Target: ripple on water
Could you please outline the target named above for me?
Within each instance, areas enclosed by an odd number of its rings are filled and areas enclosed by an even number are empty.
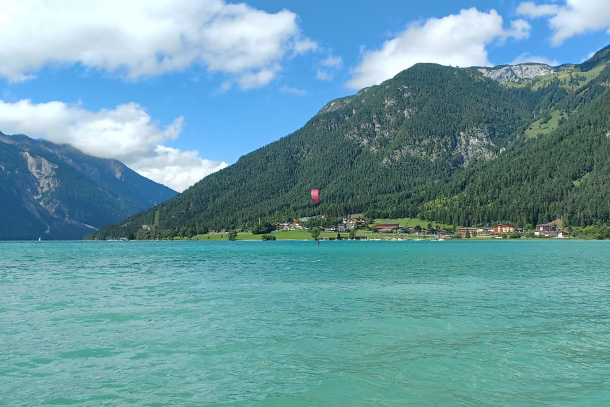
[[[118,405],[330,406],[545,405],[604,405],[610,396],[605,378],[610,377],[610,270],[610,244],[593,242],[418,242],[335,242],[318,246],[307,242],[238,243],[222,242],[67,242],[43,244],[33,243],[0,243],[0,344],[0,406],[77,405],[81,406]]]

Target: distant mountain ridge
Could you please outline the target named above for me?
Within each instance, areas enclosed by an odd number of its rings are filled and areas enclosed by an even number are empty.
[[[560,219],[578,226],[610,221],[610,184],[603,179],[610,162],[610,126],[605,118],[610,118],[610,53],[607,46],[584,63],[553,68],[542,64],[528,64],[518,67],[498,67],[482,72],[477,68],[459,68],[428,64],[417,64],[379,85],[363,89],[355,95],[330,101],[298,131],[242,157],[233,165],[207,177],[171,200],[99,231],[93,238],[136,236],[144,230],[190,228],[200,232],[236,227],[249,228],[260,218],[282,222],[291,217],[316,215],[339,216],[364,212],[375,218],[419,217],[427,220],[465,226],[507,221],[523,226]],[[311,189],[320,189],[321,205],[312,205],[308,194]],[[510,74],[519,79],[509,82]]]
[[[24,135],[9,136],[0,132],[0,212],[0,240],[33,239],[80,239],[86,234],[109,223],[115,222],[134,213],[161,203],[177,195],[175,191],[139,175],[118,161],[92,157],[69,145],[58,145],[44,140],[32,139]]]
[[[490,68],[476,68],[484,76],[499,82],[517,82],[523,80],[535,79],[536,78],[557,72],[557,69],[545,64],[523,63],[525,64],[509,65]]]

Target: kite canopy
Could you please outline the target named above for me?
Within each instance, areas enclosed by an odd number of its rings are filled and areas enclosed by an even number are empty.
[[[320,203],[319,194],[319,190],[315,189],[311,191],[311,196],[315,204],[319,204]]]

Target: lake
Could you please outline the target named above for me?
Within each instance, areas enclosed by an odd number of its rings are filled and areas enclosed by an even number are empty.
[[[606,406],[610,397],[610,242],[541,241],[349,242],[273,242],[0,242],[0,406],[409,406]]]

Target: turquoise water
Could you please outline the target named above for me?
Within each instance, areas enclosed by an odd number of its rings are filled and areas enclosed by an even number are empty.
[[[62,242],[0,243],[0,406],[78,405],[82,406],[607,406],[610,394],[610,242],[321,242],[275,242]]]

